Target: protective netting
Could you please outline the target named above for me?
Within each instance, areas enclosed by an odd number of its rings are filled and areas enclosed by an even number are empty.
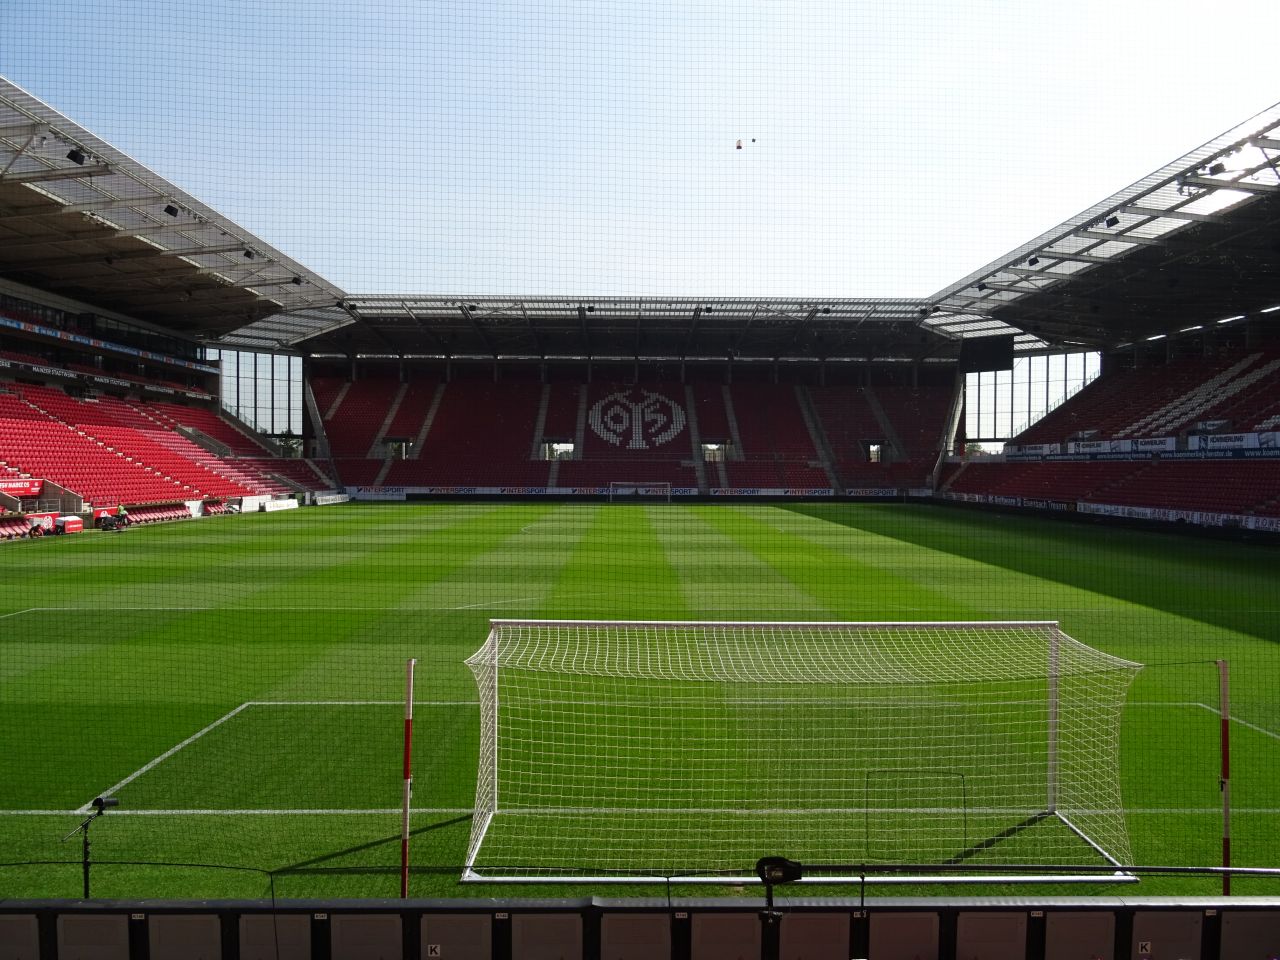
[[[1119,728],[1125,694],[1140,666],[1080,644],[1051,623],[661,623],[495,621],[486,643],[468,660],[479,688],[481,733],[476,805],[467,864],[470,878],[749,874],[757,857],[774,854],[829,863],[965,864],[1123,864],[1130,860],[1119,785]]]

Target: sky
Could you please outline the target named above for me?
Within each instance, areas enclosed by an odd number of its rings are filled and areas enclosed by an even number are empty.
[[[1274,67],[1280,3],[1242,0],[1217,13],[1201,0],[670,0],[222,0],[214,5],[173,0],[0,0],[0,73],[349,293],[594,297],[925,297],[1280,100]]]

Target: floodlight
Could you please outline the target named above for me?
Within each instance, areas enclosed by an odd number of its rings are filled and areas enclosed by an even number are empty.
[[[1104,222],[1106,227],[1113,227],[1117,226],[1120,222],[1118,216],[1112,215],[1107,217]]]
[[[1211,165],[1208,169],[1208,174],[1212,176],[1220,175],[1226,171],[1225,163],[1218,162]]]
[[[1040,261],[1038,257],[1034,256],[1027,261],[1029,266],[1035,267]]]
[[[988,289],[987,283],[981,282],[976,285],[976,289],[980,292]]]
[[[294,276],[291,281],[293,285],[302,286],[303,282],[302,278],[298,276]]]
[[[171,217],[176,218],[179,214],[179,208],[172,204],[168,204],[163,208],[163,212]]]
[[[77,148],[73,147],[66,155],[67,159],[78,165],[84,165],[87,159],[85,154]]]
[[[250,260],[254,259],[255,255],[253,251],[249,249],[245,249],[243,253],[243,258]]]

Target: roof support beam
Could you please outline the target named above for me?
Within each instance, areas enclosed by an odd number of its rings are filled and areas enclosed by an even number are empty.
[[[33,138],[41,134],[50,132],[50,128],[47,124],[37,123],[26,123],[0,127],[0,139],[6,139],[11,140],[23,138]]]
[[[697,333],[704,310],[704,306],[700,304],[694,309],[692,314],[689,327],[687,331],[684,343],[681,349],[681,355],[688,355],[691,346]]]
[[[734,358],[739,354],[752,326],[759,315],[762,308],[761,304],[757,303],[753,308],[751,313],[742,327],[738,335],[734,340],[729,349],[729,355]]]
[[[0,128],[0,137],[10,136],[14,139],[20,139],[25,138],[21,146],[15,150],[9,160],[0,171],[0,177],[7,175],[17,161],[23,157],[41,133],[48,130],[48,126],[40,125],[26,125],[22,127]],[[6,131],[23,131],[15,133],[6,134]]]
[[[387,346],[390,351],[398,356],[403,353],[402,349],[394,345],[388,337],[373,323],[367,321],[353,308],[345,301],[338,301],[338,306],[351,317],[355,324],[368,331]]]
[[[1234,181],[1226,181],[1204,177],[1199,175],[1183,177],[1183,183],[1189,185],[1234,190],[1251,193],[1280,193],[1280,184],[1274,184]]]
[[[24,221],[41,221],[53,216],[70,214],[101,213],[122,208],[141,208],[171,202],[161,196],[105,199],[36,210],[27,206],[11,214],[0,213],[0,219],[5,222]],[[196,222],[204,223],[203,219],[197,218]]]
[[[1083,239],[1101,242],[1119,242],[1142,246],[1155,246],[1168,247],[1174,242],[1167,238],[1153,238],[1131,235],[1122,233],[1110,234],[1087,229],[1075,231],[1073,236]]]
[[[587,312],[584,305],[579,304],[577,308],[577,312],[579,320],[579,325],[584,354],[589,360],[592,356],[590,338],[587,320]]]
[[[1198,213],[1176,209],[1168,209],[1150,208],[1137,205],[1126,205],[1119,208],[1117,212],[1154,219],[1170,219],[1199,222],[1221,223],[1226,219],[1218,215]]]
[[[111,166],[103,164],[54,168],[44,170],[15,173],[8,173],[0,177],[0,181],[7,183],[29,183],[71,179],[86,178],[109,175],[115,172]]]
[[[194,222],[179,222],[175,221],[167,223],[153,223],[138,227],[117,229],[112,232],[112,239],[121,239],[154,235],[174,231],[180,232],[185,231],[195,231],[204,225]],[[238,249],[243,249],[245,245],[241,244]]]
[[[1262,149],[1271,149],[1280,150],[1280,139],[1268,137],[1260,136],[1252,139],[1250,142],[1253,146]]]
[[[1102,257],[1085,253],[1074,253],[1047,251],[1040,251],[1037,255],[1042,259],[1062,260],[1094,264],[1108,264],[1114,261],[1114,257]]]
[[[434,341],[441,352],[448,359],[452,358],[452,352],[445,341],[415,313],[408,300],[404,300],[400,303],[410,317],[421,330]]]
[[[468,320],[470,324],[479,337],[489,354],[496,360],[498,357],[498,353],[486,332],[473,314],[470,308],[467,304],[460,304],[459,309],[464,317]]]

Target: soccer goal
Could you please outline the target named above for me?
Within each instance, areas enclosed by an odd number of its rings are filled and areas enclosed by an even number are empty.
[[[753,865],[762,856],[785,856],[802,862],[913,866],[881,878],[892,882],[1123,879],[1130,855],[1119,785],[1119,724],[1127,691],[1141,665],[1108,655],[1066,636],[1055,622],[917,623],[757,623],[493,620],[487,641],[467,660],[480,690],[481,733],[476,800],[463,880],[754,883]],[[1103,867],[1100,876],[1036,870],[1000,875],[996,867]],[[831,874],[822,883],[857,879]]]
[[[669,503],[671,499],[671,484],[667,482],[610,482],[609,487],[609,502],[660,502]]]

